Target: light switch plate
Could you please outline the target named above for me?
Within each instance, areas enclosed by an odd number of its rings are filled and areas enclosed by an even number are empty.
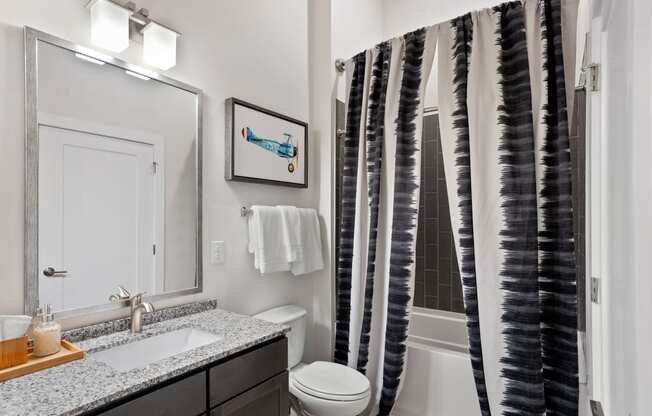
[[[211,241],[210,246],[210,264],[223,264],[225,259],[224,258],[224,241]]]

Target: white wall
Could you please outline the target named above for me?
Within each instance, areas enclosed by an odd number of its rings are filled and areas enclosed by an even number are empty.
[[[359,52],[369,48],[384,39],[385,35],[383,31],[383,4],[381,0],[332,0],[332,43],[333,55],[339,58],[348,59]]]
[[[471,11],[490,7],[505,2],[501,0],[439,0],[435,1],[427,0],[404,0],[400,1],[392,0],[381,0],[383,7],[383,33],[386,38],[395,37],[422,27],[431,25],[442,22],[467,13]]]
[[[292,0],[187,1],[167,0],[138,0],[138,6],[150,8],[151,16],[183,33],[179,41],[177,66],[167,72],[170,76],[204,90],[204,248],[210,240],[224,240],[226,244],[226,263],[215,267],[204,260],[204,294],[182,300],[217,298],[221,307],[241,313],[254,313],[273,306],[291,302],[306,306],[312,319],[313,304],[330,305],[330,285],[323,284],[328,278],[326,272],[296,279],[284,273],[261,278],[253,267],[253,261],[246,252],[246,222],[240,217],[239,206],[255,204],[293,204],[298,206],[318,208],[320,188],[316,181],[319,163],[311,163],[310,187],[304,190],[239,183],[224,182],[224,99],[234,96],[301,120],[309,120],[308,2]],[[36,0],[0,0],[0,132],[0,263],[3,267],[0,277],[0,313],[21,313],[23,309],[23,142],[23,73],[22,26],[27,25],[77,43],[89,45],[89,16],[85,0],[61,0],[44,2]],[[121,57],[140,65],[140,46],[133,43]],[[310,157],[314,160],[319,146],[313,140]],[[64,324],[75,325],[92,319],[77,319]]]
[[[637,404],[636,415],[647,415],[652,407],[652,396],[648,393],[652,388],[650,377],[652,373],[652,358],[649,353],[652,348],[652,326],[649,321],[652,316],[652,278],[652,220],[649,215],[652,211],[652,144],[650,137],[652,114],[652,80],[650,76],[650,68],[652,68],[652,28],[650,24],[652,17],[652,3],[648,0],[636,0],[633,12],[633,39],[634,57],[632,67],[634,71],[633,84],[634,97],[633,108],[633,135],[634,139],[633,158],[634,165],[633,180],[633,202],[635,231],[634,236],[635,257],[634,268],[636,303],[634,331],[637,335],[637,361],[635,365],[638,371],[636,378]]]
[[[335,118],[333,94],[336,77],[331,37],[332,33],[332,17],[331,0],[309,1],[309,47],[310,119],[312,139],[319,145],[315,159],[320,161],[315,182],[319,187],[319,210],[327,236],[324,249],[330,259],[322,275],[315,281],[313,304],[314,321],[313,336],[308,341],[308,347],[315,357],[331,359],[332,351],[333,296],[334,278],[333,258],[329,255],[334,251],[334,236],[332,227],[334,223],[334,156],[334,123]]]

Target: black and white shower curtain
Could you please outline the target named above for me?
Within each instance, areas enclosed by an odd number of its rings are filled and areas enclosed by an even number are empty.
[[[418,30],[359,54],[347,63],[347,102],[346,129],[342,152],[340,255],[338,263],[335,361],[356,368],[367,375],[372,383],[379,414],[388,415],[395,401],[404,365],[409,314],[412,296],[419,196],[423,94],[434,57],[436,38],[436,28]]]
[[[375,388],[378,415],[390,415],[402,381],[413,286],[420,175],[421,119],[423,95],[434,56],[437,50],[437,85],[442,146],[452,224],[463,287],[471,359],[482,415],[578,415],[577,297],[571,191],[570,153],[562,40],[562,0],[525,0],[500,5],[405,35],[360,54],[348,62],[346,135],[342,155],[342,216],[338,262],[335,360],[366,373]]]
[[[571,191],[570,153],[561,27],[561,0],[541,0],[508,3],[496,8],[463,16],[441,27],[438,45],[438,83],[442,144],[453,228],[463,285],[471,355],[482,415],[578,415],[577,298]]]

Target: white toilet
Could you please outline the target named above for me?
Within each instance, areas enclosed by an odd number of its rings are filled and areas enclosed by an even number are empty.
[[[370,396],[370,384],[367,378],[355,370],[343,365],[329,362],[319,361],[309,364],[301,364],[306,336],[306,310],[296,305],[287,305],[265,311],[253,317],[275,323],[291,326],[291,331],[288,335],[288,364],[290,369],[289,384],[290,393],[300,400],[306,411],[313,416],[356,416],[365,410],[369,402]]]

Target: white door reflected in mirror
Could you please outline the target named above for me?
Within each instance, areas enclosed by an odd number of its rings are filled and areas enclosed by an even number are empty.
[[[155,225],[163,204],[162,188],[155,177],[157,173],[152,167],[157,161],[155,144],[110,137],[110,131],[91,133],[73,130],[75,122],[68,121],[69,128],[41,126],[39,148],[39,202],[45,209],[40,209],[39,222],[39,269],[43,270],[39,286],[41,303],[51,304],[55,310],[69,310],[105,303],[108,295],[119,284],[137,292],[156,293],[156,289],[163,286],[164,270],[156,270],[154,247],[157,243]],[[67,273],[47,273],[52,264]]]

